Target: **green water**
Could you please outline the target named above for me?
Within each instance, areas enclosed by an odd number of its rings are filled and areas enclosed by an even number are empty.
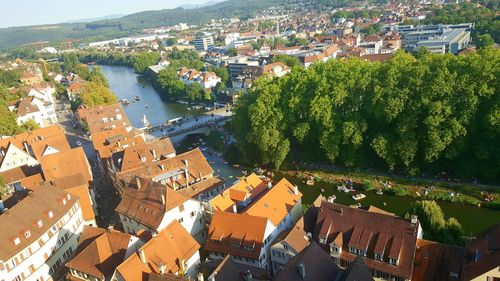
[[[412,202],[417,200],[411,197],[399,197],[387,194],[379,195],[371,191],[363,192],[367,198],[357,201],[352,198],[353,192],[346,193],[337,190],[337,185],[321,182],[317,182],[312,186],[308,186],[302,183],[300,179],[288,176],[286,178],[293,183],[298,185],[300,190],[303,194],[303,204],[311,204],[318,195],[328,196],[335,195],[336,197],[335,202],[344,205],[351,205],[356,203],[360,203],[364,206],[372,205],[387,211],[394,213],[399,216],[404,216],[409,209]],[[461,204],[452,203],[443,201],[436,201],[440,206],[447,217],[455,217],[461,224],[466,235],[474,235],[479,233],[500,222],[500,211]]]

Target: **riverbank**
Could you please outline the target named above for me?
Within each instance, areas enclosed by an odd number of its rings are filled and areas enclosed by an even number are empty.
[[[427,181],[423,182],[406,180],[398,178],[383,176],[373,176],[357,173],[336,173],[331,171],[298,170],[294,171],[285,171],[285,174],[297,177],[303,180],[311,179],[314,181],[321,181],[336,185],[352,185],[356,190],[365,191],[377,191],[400,197],[406,196],[421,200],[436,200],[500,210],[500,194],[498,189],[482,189],[478,187],[465,184],[451,184],[444,182],[431,182]]]

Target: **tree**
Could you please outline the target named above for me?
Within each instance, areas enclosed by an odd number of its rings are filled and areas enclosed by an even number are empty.
[[[18,126],[17,121],[16,114],[13,112],[9,111],[9,110],[5,104],[1,101],[0,102],[0,136],[9,136],[14,135],[21,132],[22,131],[20,127]]]
[[[217,76],[221,78],[221,82],[224,84],[226,84],[227,83],[229,78],[229,74],[226,67],[216,67],[209,69],[214,72]]]
[[[177,96],[181,95],[184,90],[184,84],[179,78],[177,74],[177,70],[172,67],[168,67],[161,70],[158,75],[157,82],[162,90],[163,93],[170,97]]]
[[[172,46],[177,44],[178,40],[176,37],[169,37],[171,38],[167,38],[165,43],[166,43],[167,46]]]
[[[73,71],[74,67],[80,63],[78,56],[73,52],[68,52],[70,53],[65,53],[62,55],[63,61],[64,70],[67,72],[69,72]]]
[[[424,238],[444,243],[458,245],[462,243],[461,237],[463,233],[460,223],[454,218],[445,219],[443,211],[435,201],[428,201],[424,200],[422,201],[418,201],[413,204],[411,213],[417,215],[424,231]]]
[[[227,55],[231,57],[237,56],[238,54],[238,52],[236,48],[229,48],[228,50],[227,48],[226,55]]]
[[[203,90],[202,86],[198,83],[192,83],[185,86],[185,92],[187,97],[192,101],[201,99],[203,96]]]
[[[157,64],[160,58],[160,57],[159,53],[155,52],[147,52],[143,53],[140,53],[134,56],[132,60],[132,65],[136,73],[142,74],[146,71],[148,67]]]
[[[108,87],[108,82],[105,76],[102,71],[102,68],[100,67],[94,66],[90,72],[88,77],[86,80]]]
[[[271,61],[274,62],[282,62],[292,68],[293,67],[298,67],[302,66],[302,65],[299,59],[296,57],[284,54],[280,54],[273,56],[273,57]]]
[[[83,85],[80,91],[81,102],[86,105],[90,107],[101,105],[109,105],[117,102],[117,98],[115,94],[107,87],[93,82],[87,82],[83,84]]]
[[[25,121],[21,126],[24,130],[28,131],[32,131],[41,127],[32,119],[29,119]]]
[[[490,34],[488,34],[478,35],[477,40],[476,46],[478,49],[482,49],[493,45],[494,43],[494,41]]]

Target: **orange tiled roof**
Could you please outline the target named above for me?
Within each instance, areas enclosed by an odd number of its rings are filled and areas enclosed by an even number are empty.
[[[163,230],[141,247],[139,251],[133,254],[116,268],[116,272],[120,274],[124,281],[147,281],[148,273],[159,273],[161,264],[166,265],[166,272],[175,273],[181,272],[183,267],[182,263],[190,259],[201,247],[182,226],[176,219]],[[138,252],[142,250],[145,257],[146,263],[142,262]]]
[[[260,217],[244,214],[238,214],[227,212],[215,211],[208,231],[208,238],[205,245],[205,250],[246,257],[254,259],[258,259],[262,248],[267,223],[268,219],[264,217]]]
[[[120,171],[126,171],[132,169],[138,168],[147,164],[155,162],[160,160],[167,159],[167,156],[171,154],[175,154],[175,150],[169,138],[165,138],[151,143],[142,143],[127,147],[123,151],[123,156],[120,162],[121,164]]]
[[[302,195],[294,185],[284,178],[283,178],[269,191],[246,209],[245,213],[249,215],[269,218],[269,219],[276,227],[286,216],[290,211],[301,199]]]
[[[92,238],[83,240],[84,244],[80,243],[77,249],[77,254],[65,265],[68,267],[90,275],[96,277],[103,279],[111,276],[118,265],[123,262],[127,250],[132,236],[129,234],[122,233],[117,231],[109,231],[92,227],[85,226],[82,236],[87,235],[85,232],[92,232]],[[99,233],[92,229],[98,229],[101,234],[96,236],[95,237],[94,232]]]
[[[78,147],[70,150],[53,154],[46,155],[41,158],[41,164],[44,176],[47,181],[48,181],[73,175],[78,173],[82,173],[84,178],[87,182],[91,182],[93,180],[92,175],[88,161],[82,147]]]
[[[189,199],[189,198],[172,189],[151,180],[142,178],[137,178],[140,184],[140,186],[134,188],[130,187],[125,188],[120,202],[116,209],[116,211],[149,227],[156,230],[159,226],[166,212],[177,207]],[[163,203],[162,194],[165,199],[165,206]]]

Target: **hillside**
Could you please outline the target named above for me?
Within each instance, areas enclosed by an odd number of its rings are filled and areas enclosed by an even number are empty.
[[[143,29],[161,26],[173,25],[183,22],[190,24],[203,24],[214,18],[231,17],[249,17],[257,12],[267,8],[284,2],[286,0],[229,0],[209,6],[191,9],[185,9],[179,8],[154,11],[147,11],[133,14],[116,19],[95,21],[88,23],[74,23],[16,27],[6,28],[0,29],[0,50],[10,49],[21,46],[23,44],[39,41],[63,41],[67,39],[80,39],[84,41],[104,40],[106,39],[137,34]]]

